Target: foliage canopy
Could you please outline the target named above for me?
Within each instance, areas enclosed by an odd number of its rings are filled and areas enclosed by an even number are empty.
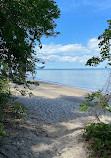
[[[34,44],[38,42],[41,49],[41,42],[40,40],[43,35],[47,37],[52,36],[56,36],[59,32],[55,31],[56,26],[55,19],[59,18],[60,14],[60,11],[55,1],[53,0],[1,0],[0,5],[0,77],[4,78],[3,77],[3,75],[6,79],[8,78],[12,81],[18,83],[24,83],[24,82],[26,78],[26,72],[31,72],[32,74],[35,73],[36,64],[35,63],[40,61],[38,59],[34,57],[35,53],[34,48]]]
[[[100,49],[100,56],[98,57],[94,57],[94,56],[87,61],[86,65],[92,66],[96,66],[102,62],[106,60],[108,65],[111,65],[111,55],[110,51],[111,43],[111,20],[107,20],[107,21],[109,25],[107,29],[105,29],[104,33],[98,37],[98,41],[99,39],[100,41],[98,45]]]

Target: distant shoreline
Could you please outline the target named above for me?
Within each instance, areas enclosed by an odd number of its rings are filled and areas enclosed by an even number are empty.
[[[41,71],[46,70],[111,70],[111,68],[76,68],[72,69],[36,69]]]

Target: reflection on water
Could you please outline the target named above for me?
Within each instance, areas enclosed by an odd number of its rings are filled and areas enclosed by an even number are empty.
[[[37,80],[41,80],[55,83],[61,84],[78,88],[93,90],[97,90],[102,88],[105,84],[107,80],[110,70],[108,69],[92,70],[87,70],[84,69],[80,70],[38,70],[38,72],[36,78]]]

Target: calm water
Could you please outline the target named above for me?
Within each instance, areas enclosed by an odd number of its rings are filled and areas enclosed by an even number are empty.
[[[107,80],[109,73],[111,70],[109,69],[99,69],[95,70],[87,69],[81,69],[77,70],[78,69],[74,70],[38,70],[37,72],[36,79],[39,80],[46,81],[54,83],[56,83],[73,87],[92,90],[97,90],[102,88],[105,84]]]

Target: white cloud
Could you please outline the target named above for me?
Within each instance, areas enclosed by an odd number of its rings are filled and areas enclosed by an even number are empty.
[[[99,52],[98,43],[98,42],[96,38],[92,38],[94,39],[90,39],[88,42],[87,46],[83,46],[82,44],[69,44],[65,45],[57,44],[58,45],[53,44],[47,45],[43,45],[42,49],[40,51],[37,46],[36,48],[39,54],[48,54],[46,55],[51,54],[57,54],[61,53],[65,55],[70,55],[68,54],[73,55],[77,55],[92,54],[97,53],[98,50]]]
[[[88,55],[78,56],[73,57],[71,56],[63,56],[53,55],[43,56],[43,55],[39,58],[42,58],[42,60],[48,62],[48,61],[51,62],[64,62],[75,63],[79,63],[77,62],[82,63],[86,63],[87,60],[93,56]]]
[[[106,10],[111,8],[111,1],[109,0],[81,0],[81,4],[87,6],[93,6],[96,10],[97,11],[101,11]]]
[[[53,55],[49,55],[47,58],[43,57],[45,61],[46,58],[48,60],[46,61],[57,62],[67,62],[76,63],[80,62],[78,63],[83,63],[87,61],[91,56],[85,55],[81,57],[77,56],[73,57],[69,56],[64,56],[60,57],[62,56]]]
[[[61,5],[60,6],[61,10],[65,12],[69,12],[73,10],[74,12],[74,9],[77,9],[81,7],[83,8],[84,7],[89,7],[93,10],[92,11],[96,12],[107,11],[109,9],[111,9],[111,0],[67,0],[69,1],[63,0],[63,4]],[[58,0],[57,0],[58,2],[60,1]]]
[[[56,44],[43,45],[43,48],[38,50],[38,48],[36,48],[40,57],[44,60],[48,61],[61,62],[86,62],[91,56],[95,56],[95,55],[97,56],[99,54],[98,41],[96,38],[93,38],[89,40],[86,46],[85,46],[81,44],[70,44],[64,45],[60,44],[54,45]]]
[[[89,40],[87,46],[87,48],[91,50],[95,50],[97,53],[99,50],[99,46],[98,48],[99,41],[95,38],[93,38]]]

